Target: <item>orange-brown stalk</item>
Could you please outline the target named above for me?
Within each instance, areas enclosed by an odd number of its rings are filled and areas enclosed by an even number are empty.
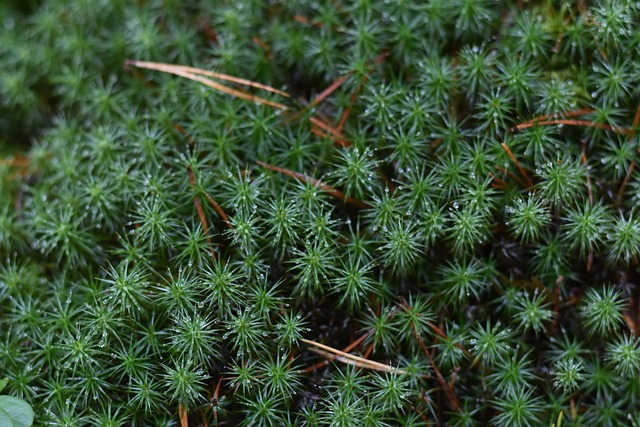
[[[421,348],[428,358],[434,370],[438,382],[445,393],[453,410],[458,412],[459,408],[459,402],[454,391],[445,380],[434,361],[431,352],[428,350],[413,321],[411,321],[411,326],[415,336]],[[405,301],[401,299],[401,303],[404,309],[408,311],[412,307]]]
[[[371,208],[371,206],[365,203],[351,197],[346,197],[344,193],[317,179],[306,175],[283,168],[274,166],[261,161],[256,161],[259,165],[267,169],[287,175],[300,181],[310,183],[322,189],[332,196],[340,200],[344,200],[348,203],[360,208],[365,209]]]
[[[589,200],[590,205],[593,205],[594,201],[592,189],[591,178],[587,167],[586,177],[587,185]],[[581,154],[581,160],[583,164],[584,164],[586,168],[588,165],[588,160],[585,153],[584,148]]]
[[[627,185],[633,171],[635,167],[636,161],[635,158],[630,165],[629,169],[618,192],[616,199],[616,202],[619,203],[622,198],[625,189]],[[629,142],[635,137],[638,126],[640,123],[640,104],[639,104],[633,119],[631,131],[627,135],[627,141]]]
[[[233,227],[224,211],[221,207],[209,193],[205,192],[205,196],[210,205],[211,205],[225,223],[226,224],[228,228],[233,229]]]
[[[511,129],[512,132],[529,128],[539,125],[557,125],[578,126],[589,127],[607,130],[611,130],[623,134],[628,134],[632,130],[625,128],[616,128],[608,124],[602,123],[597,123],[592,121],[582,120],[555,119],[557,120],[548,120],[536,122],[528,122],[520,124]]]
[[[640,104],[639,104],[636,111],[632,124],[632,128],[628,135],[630,141],[635,135],[637,130],[640,123]]]
[[[211,257],[215,262],[216,256],[213,247],[211,239],[209,233],[209,229],[205,214],[204,213],[199,196],[196,194],[194,198],[194,204],[196,208],[205,236],[208,245],[210,250]],[[189,182],[192,189],[195,193],[195,176],[190,166],[187,166],[187,171],[189,178]]]
[[[452,409],[457,412],[459,409],[459,402],[454,392],[449,386],[446,382],[443,376],[435,363],[431,354],[428,350],[424,342],[418,333],[417,329],[415,325],[412,320],[411,326],[415,336],[420,346],[423,351],[427,356],[434,371],[436,375],[436,378],[448,399]]]
[[[489,172],[489,174],[495,182],[492,183],[492,186],[497,189],[503,189],[507,187],[507,183],[503,180],[491,172]]]
[[[339,78],[333,83],[324,90],[311,102],[310,106],[314,107],[316,106],[329,96],[343,84],[347,79],[350,75],[346,75]]]
[[[178,408],[180,421],[181,423],[181,427],[188,427],[188,411],[186,407],[184,407],[182,403],[180,403]]]
[[[562,117],[563,118],[572,118],[592,113],[596,110],[590,109],[583,109],[579,110],[573,111],[556,114],[545,115],[536,117],[532,119],[526,121],[515,127],[521,126],[527,124],[534,124],[538,122]]]
[[[496,165],[495,168],[496,169],[506,174],[517,182],[521,187],[526,188],[527,188],[527,185],[523,182],[516,176],[512,173],[505,169]]]
[[[516,157],[505,143],[501,143],[502,148],[504,149],[511,159],[515,164],[523,178],[525,179],[527,186],[527,188],[533,186],[533,183],[524,169],[518,161]]]
[[[310,117],[309,120],[314,125],[330,134],[334,137],[341,140],[344,140],[344,136],[338,131],[329,125],[325,123],[321,120],[315,117]]]

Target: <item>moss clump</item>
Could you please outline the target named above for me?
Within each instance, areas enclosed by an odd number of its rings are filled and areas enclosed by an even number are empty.
[[[61,425],[400,425],[640,425],[640,347],[637,279],[640,250],[638,140],[640,93],[640,6],[633,1],[501,2],[491,0],[315,2],[291,1],[194,2],[188,6],[176,1],[53,1],[0,4],[0,235],[0,379],[8,379],[5,392],[26,399],[36,410],[38,424]],[[256,86],[157,63],[184,65],[231,75],[278,89],[272,92]]]

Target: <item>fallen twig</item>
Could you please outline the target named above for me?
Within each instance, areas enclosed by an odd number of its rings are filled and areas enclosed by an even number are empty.
[[[404,375],[406,371],[386,365],[385,364],[373,361],[357,356],[345,352],[311,340],[301,339],[302,342],[312,346],[310,350],[333,360],[334,360],[364,368],[369,369]]]

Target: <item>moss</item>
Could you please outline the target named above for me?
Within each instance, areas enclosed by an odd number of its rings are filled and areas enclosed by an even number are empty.
[[[620,425],[640,411],[637,289],[639,253],[637,150],[640,95],[639,3],[608,0],[579,2],[466,0],[309,2],[303,1],[182,2],[153,0],[143,2],[46,0],[0,5],[0,375],[7,380],[5,392],[25,399],[36,409],[37,423],[47,425],[349,425],[559,425]],[[165,64],[177,64],[220,73],[214,76]],[[247,80],[232,82],[221,73]]]

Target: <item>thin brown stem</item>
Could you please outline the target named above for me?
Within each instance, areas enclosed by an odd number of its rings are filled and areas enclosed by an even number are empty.
[[[205,192],[204,193],[204,194],[206,198],[209,203],[214,209],[225,223],[226,225],[229,229],[233,229],[233,227],[230,221],[224,211],[221,207],[209,193]]]
[[[434,361],[431,352],[428,350],[413,321],[411,321],[411,326],[420,347],[427,356],[434,371],[438,382],[445,393],[453,410],[457,412],[459,409],[459,402],[452,388],[450,388],[437,366]],[[410,308],[409,304],[404,301],[400,301],[405,310],[409,310]]]
[[[287,169],[274,166],[261,161],[256,161],[259,165],[267,169],[284,174],[300,181],[310,183],[322,189],[335,198],[346,201],[348,203],[360,208],[365,209],[371,208],[371,206],[365,203],[351,197],[347,197],[340,191],[326,184],[315,178],[296,172]]]
[[[222,375],[219,379],[213,395],[212,397],[211,406],[213,410],[214,416],[214,420],[216,427],[218,424],[218,412],[219,398],[219,394],[223,378]]]
[[[496,182],[492,183],[492,185],[494,188],[503,189],[507,187],[507,183],[503,180],[491,172],[489,172],[489,176]]]
[[[640,325],[640,299],[637,294],[636,297],[636,301],[634,302],[632,301],[631,307],[635,307],[636,313],[636,320],[635,325]],[[636,330],[637,332],[637,329],[633,329]]]
[[[624,194],[624,192],[629,181],[631,177],[631,175],[635,167],[636,162],[637,161],[633,160],[625,177],[616,197],[616,203],[620,203]]]
[[[295,21],[302,24],[309,25],[313,26],[317,28],[321,28],[324,27],[324,23],[320,22],[313,22],[308,18],[304,16],[300,15],[295,15],[294,18]]]
[[[212,44],[217,45],[219,44],[219,41],[217,35],[211,26],[208,22],[205,22],[204,27],[204,31],[207,38]]]
[[[411,326],[415,336],[420,346],[423,351],[427,356],[434,371],[436,375],[436,379],[445,393],[453,410],[458,412],[459,408],[459,402],[456,395],[454,393],[449,387],[446,381],[435,363],[431,354],[428,350],[424,342],[418,333],[415,323],[411,322]]]
[[[329,134],[338,139],[343,140],[344,140],[344,137],[341,132],[338,131],[334,128],[323,121],[316,117],[310,117],[309,120],[310,122],[319,128],[325,131]]]
[[[328,136],[327,133],[315,127],[311,129],[312,133],[322,138],[326,138]],[[343,147],[347,147],[351,145],[351,144],[345,141],[338,139],[334,139],[333,142],[337,145],[339,145]]]
[[[505,169],[496,165],[495,168],[500,171],[506,174],[517,182],[521,187],[526,188],[527,188],[526,184],[523,182],[516,176],[512,173]]]
[[[324,90],[311,102],[310,106],[313,107],[317,106],[319,104],[336,90],[348,79],[349,75],[346,75],[339,78]]]
[[[181,403],[180,402],[178,409],[180,421],[181,423],[181,427],[188,427],[188,411],[186,407]]]
[[[545,115],[536,117],[532,119],[526,121],[516,126],[516,127],[527,124],[534,124],[538,122],[547,120],[551,119],[562,118],[571,118],[580,116],[588,114],[595,112],[595,109],[583,109],[579,110],[573,111],[556,114]]]
[[[588,171],[588,160],[585,153],[584,148],[581,155],[582,164],[583,163],[584,164],[586,169],[587,169],[586,176],[587,186],[590,205],[592,206],[594,202],[591,179],[590,175]]]
[[[341,132],[352,110],[353,106],[357,100],[357,99],[363,88],[366,82],[367,78],[365,75],[362,82],[358,86],[355,92],[351,96],[349,100],[349,104],[342,114],[340,119],[336,127],[339,132]]]
[[[509,156],[513,162],[514,162],[520,173],[525,180],[528,188],[533,186],[533,183],[526,172],[517,159],[513,153],[505,143],[501,143],[502,147]]]
[[[175,123],[171,126],[175,129],[187,139],[189,146],[193,147],[195,144],[195,139],[190,135],[188,133],[180,124]]]
[[[201,224],[203,228],[204,235],[210,250],[211,257],[215,261],[216,257],[212,242],[210,236],[209,232],[209,228],[203,208],[199,197],[197,194],[194,194],[194,204],[196,208]],[[189,178],[189,182],[192,189],[195,193],[195,176],[190,166],[187,166],[187,171]]]
[[[351,354],[314,341],[305,339],[301,339],[301,341],[311,346],[310,350],[322,355],[325,357],[345,363],[368,369],[400,374],[406,374],[406,371],[400,369],[394,368],[389,365],[369,360],[365,358],[357,356]]]
[[[592,122],[593,121],[581,120],[555,119],[557,120],[549,120],[536,122],[532,122],[520,124],[511,129],[512,132],[529,128],[536,126],[551,125],[559,125],[576,126],[589,127],[607,130],[611,130],[623,134],[628,134],[632,130],[625,128],[620,128],[614,127],[608,124]]]
[[[630,141],[635,135],[637,130],[640,123],[640,104],[639,104],[636,111],[632,124],[632,128],[628,135]]]
[[[629,181],[632,173],[635,167],[636,161],[637,160],[633,160],[625,177],[617,195],[615,202],[619,204],[622,199],[624,192]],[[638,127],[640,123],[640,103],[636,110],[632,124],[632,127],[630,131],[627,135],[627,141],[629,142],[635,137]]]

